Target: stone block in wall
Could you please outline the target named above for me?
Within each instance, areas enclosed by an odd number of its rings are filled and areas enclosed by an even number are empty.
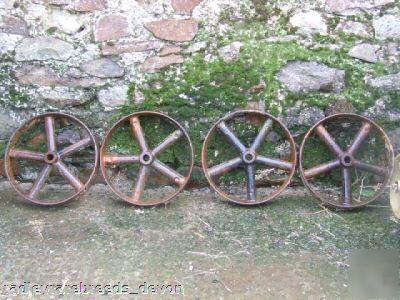
[[[0,31],[6,33],[20,35],[26,36],[29,34],[27,25],[26,21],[21,18],[10,15],[2,15],[4,16],[0,16]]]
[[[11,34],[0,32],[0,54],[8,54],[15,50],[16,47],[24,37],[20,35],[12,34]]]
[[[384,15],[384,16],[377,18],[373,19],[373,24],[376,38],[382,40],[387,39],[391,39],[400,40],[400,16],[390,15]]]
[[[107,78],[122,77],[124,74],[124,69],[117,64],[117,63],[110,59],[106,58],[101,58],[95,60],[89,61],[82,64],[81,69],[88,74],[96,77],[103,78]]]
[[[297,32],[304,34],[317,34],[326,35],[328,32],[328,28],[326,20],[320,12],[316,11],[305,11],[294,14],[289,21],[291,26],[297,29]]]
[[[70,58],[73,54],[74,49],[72,45],[69,43],[59,39],[47,36],[39,36],[32,38],[26,38],[21,41],[17,46],[15,50],[15,59],[18,61],[33,61],[38,60],[40,61],[52,59],[57,60],[62,60],[64,61]]]
[[[40,86],[52,86],[56,85],[65,84],[67,79],[63,78],[58,75],[50,68],[46,66],[29,65],[25,65],[14,70],[14,75],[18,80],[22,84],[30,84]]]
[[[370,86],[377,89],[388,92],[395,91],[400,91],[400,73],[396,73],[398,74],[392,74],[375,78],[368,80],[367,83]]]
[[[380,48],[380,46],[378,45],[374,45],[366,43],[361,44],[357,45],[350,49],[349,54],[350,56],[367,62],[374,63],[378,62],[378,57],[377,52]]]
[[[400,109],[391,107],[390,102],[390,97],[387,96],[383,96],[375,101],[375,104],[367,109],[363,114],[365,116],[371,119],[376,120],[388,120],[392,122],[399,122],[400,120]]]
[[[360,22],[350,21],[346,21],[344,20],[339,23],[335,29],[335,31],[339,33],[343,33],[347,35],[352,35],[361,37],[366,38],[371,38],[373,37],[373,33],[372,29],[367,26],[367,25]]]
[[[103,10],[107,8],[107,4],[106,0],[76,0],[73,5],[73,9],[80,12],[86,12],[99,11]]]
[[[87,16],[80,14],[75,14],[71,13],[66,10],[50,10],[49,12],[41,17],[43,25],[46,30],[53,29],[57,29],[57,31],[62,32],[68,34],[73,34],[78,32],[82,30],[82,29],[88,21]]]
[[[100,102],[104,107],[106,111],[110,111],[118,108],[122,106],[127,103],[129,99],[128,97],[128,93],[129,87],[126,85],[120,84],[122,85],[116,85],[112,87],[105,89],[99,91],[97,95]]]
[[[171,4],[175,12],[181,14],[191,14],[195,7],[200,4],[203,0],[171,0]]]
[[[76,74],[77,76],[72,76],[75,74],[73,72],[68,72],[62,76],[56,73],[54,70],[47,66],[33,65],[25,65],[15,69],[13,73],[14,77],[17,78],[18,82],[22,84],[40,86],[38,87],[59,86],[65,86],[79,88],[86,88],[90,87],[101,86],[108,82],[104,79],[95,77],[87,77],[83,74]]]
[[[339,92],[345,88],[345,71],[335,68],[331,68],[324,64],[313,61],[309,62],[303,61],[293,61],[286,64],[278,74],[276,78],[287,87],[290,92],[295,93],[306,93],[318,91],[323,92]]]
[[[154,34],[155,37],[166,40],[179,42],[190,41],[196,36],[198,29],[198,22],[192,19],[181,20],[169,19],[155,21],[144,23],[145,28]]]
[[[173,64],[179,64],[184,62],[184,57],[180,55],[172,54],[171,55],[165,56],[155,56],[147,58],[141,66],[141,71],[146,72],[154,72],[161,69]]]
[[[195,53],[206,49],[207,47],[207,42],[203,41],[199,41],[201,42],[196,42],[192,44],[186,49],[182,52],[187,53]]]
[[[151,50],[157,50],[161,48],[164,44],[162,41],[154,40],[150,40],[148,41],[141,41],[127,42],[108,44],[104,44],[101,46],[101,50],[103,55],[116,55],[124,53],[139,52]]]
[[[111,14],[100,17],[96,23],[94,29],[94,33],[95,41],[100,42],[98,41],[117,40],[130,35],[129,24],[126,16],[119,14]]]
[[[345,15],[353,15],[361,13],[367,9],[377,8],[389,4],[393,4],[397,0],[326,0],[326,7],[329,12]]]
[[[56,87],[52,88],[44,88],[40,89],[40,94],[47,103],[58,107],[73,106],[78,106],[83,104],[87,102],[90,98],[90,96],[86,94],[83,90],[73,89],[66,87]]]
[[[307,106],[303,107],[301,106],[294,106],[286,109],[285,114],[280,117],[280,120],[289,128],[300,126],[308,127],[313,125],[325,117],[324,113],[321,109]],[[297,133],[304,133],[303,130]]]

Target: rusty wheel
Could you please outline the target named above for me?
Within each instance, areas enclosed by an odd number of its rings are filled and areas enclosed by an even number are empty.
[[[45,206],[58,205],[70,201],[85,191],[96,174],[98,163],[98,151],[95,139],[90,131],[81,121],[74,117],[63,113],[46,113],[30,119],[15,132],[8,145],[5,156],[5,165],[7,177],[14,188],[23,198],[30,202]],[[58,188],[55,190],[49,183],[67,183],[69,187]],[[83,171],[78,168],[83,165],[86,167]],[[22,170],[18,173],[14,170]]]
[[[164,114],[150,111],[144,111],[131,114],[123,118],[116,123],[107,134],[100,151],[100,161],[102,173],[107,183],[120,198],[127,202],[142,206],[150,206],[168,202],[184,189],[189,180],[194,164],[194,153],[192,144],[189,136],[183,127],[173,119]],[[146,186],[150,188],[146,190]]]
[[[325,204],[334,207],[345,209],[352,209],[361,207],[375,200],[382,194],[389,183],[393,167],[394,153],[388,137],[382,128],[367,118],[354,114],[337,114],[325,118],[313,126],[306,134],[301,144],[299,156],[299,170],[304,184],[309,188],[311,192]]]
[[[204,173],[209,183],[215,191],[225,199],[243,205],[252,205],[264,203],[270,201],[282,192],[289,184],[294,174],[296,165],[296,149],[294,141],[288,129],[278,120],[269,114],[258,111],[248,110],[243,110],[229,114],[217,122],[210,130],[204,142],[202,150],[202,165]],[[267,173],[276,175],[275,185],[268,188],[257,189],[260,176]],[[277,154],[279,148],[281,155]]]

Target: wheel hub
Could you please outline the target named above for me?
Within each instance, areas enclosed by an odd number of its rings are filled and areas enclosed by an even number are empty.
[[[56,163],[59,159],[58,154],[56,152],[50,151],[46,153],[45,154],[44,159],[47,164],[52,164]]]
[[[151,152],[147,151],[142,153],[141,152],[140,159],[140,163],[143,165],[149,165],[153,162],[154,158],[154,157]]]
[[[343,154],[340,158],[340,162],[343,167],[347,167],[347,168],[352,166],[354,162],[354,157],[352,155],[348,154]]]
[[[254,163],[256,159],[256,155],[254,151],[248,150],[246,150],[242,155],[242,159],[244,163],[249,164],[250,164]]]

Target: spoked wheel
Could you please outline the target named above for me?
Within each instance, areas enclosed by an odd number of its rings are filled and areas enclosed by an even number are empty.
[[[141,206],[150,206],[168,202],[184,189],[189,180],[194,164],[194,153],[191,141],[185,129],[177,122],[165,114],[155,112],[145,111],[132,114],[123,118],[116,123],[108,133],[101,148],[100,159],[102,173],[106,181],[113,191],[124,201]]]
[[[344,209],[352,209],[361,207],[375,200],[382,194],[389,183],[393,168],[394,153],[388,137],[382,128],[367,118],[354,114],[337,114],[325,118],[313,126],[306,134],[300,147],[299,160],[299,169],[303,182],[317,198],[327,205]]]
[[[282,123],[271,115],[259,111],[243,110],[229,114],[217,122],[210,130],[204,142],[202,150],[202,167],[208,181],[214,190],[226,200],[244,205],[255,205],[270,201],[282,192],[289,184],[294,174],[296,165],[296,150],[294,141],[290,133]],[[258,189],[256,179],[264,174],[275,174],[275,185],[268,188]]]
[[[47,113],[31,118],[15,132],[8,145],[5,156],[5,164],[7,177],[14,188],[23,198],[30,202],[45,206],[58,205],[70,201],[85,191],[96,174],[98,163],[98,151],[95,139],[90,131],[81,121],[74,117],[63,113]],[[50,183],[67,183],[69,187],[52,187]],[[21,174],[15,174],[17,169],[21,170]]]
[[[391,189],[390,198],[391,206],[394,214],[396,218],[400,219],[400,156],[399,154],[396,158],[395,162],[394,173],[392,179]]]

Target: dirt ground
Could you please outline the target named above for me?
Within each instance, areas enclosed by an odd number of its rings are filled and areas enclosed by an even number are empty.
[[[190,299],[329,299],[345,298],[348,294],[349,256],[354,249],[368,248],[377,249],[398,249],[400,244],[399,225],[392,220],[387,195],[373,205],[353,212],[339,212],[322,208],[315,199],[302,190],[291,191],[268,205],[246,208],[224,202],[208,189],[187,191],[181,194],[167,206],[142,209],[121,202],[104,185],[95,185],[86,195],[63,207],[46,209],[26,204],[20,200],[5,181],[0,186],[0,279],[3,296],[7,298],[13,290],[26,297],[37,298],[39,294],[45,294],[44,299],[57,298],[61,289],[65,299],[75,298],[76,288],[89,299],[103,298],[98,293],[110,293],[116,299],[124,292],[143,294],[170,292],[173,286],[176,294],[168,296],[172,298],[185,296]]]

